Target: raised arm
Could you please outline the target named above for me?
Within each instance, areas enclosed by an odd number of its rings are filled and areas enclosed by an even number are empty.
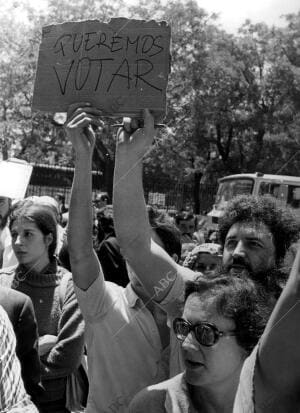
[[[154,299],[159,302],[165,298],[171,288],[176,277],[181,275],[186,269],[177,265],[166,252],[151,239],[151,230],[148,219],[142,185],[142,163],[144,155],[150,150],[154,139],[154,119],[147,109],[144,115],[144,127],[130,133],[130,122],[124,124],[124,128],[120,129],[118,133],[118,138],[114,179],[114,188],[113,199],[115,230],[121,247],[121,251],[150,295]]]
[[[276,305],[268,322],[260,343],[254,376],[255,402],[258,411],[273,412],[275,408],[279,408],[275,411],[291,411],[288,407],[289,402],[293,404],[298,397],[300,381],[300,327],[299,323],[300,317],[300,250],[299,248],[287,283]],[[280,409],[282,405],[283,410]]]
[[[66,129],[68,137],[72,143],[75,153],[75,169],[70,202],[68,230],[68,245],[73,278],[74,282],[78,288],[86,291],[99,275],[103,278],[102,271],[97,257],[93,249],[92,236],[92,158],[95,141],[95,134],[92,125],[99,126],[103,123],[98,119],[102,112],[89,106],[82,107],[78,104],[70,107]]]

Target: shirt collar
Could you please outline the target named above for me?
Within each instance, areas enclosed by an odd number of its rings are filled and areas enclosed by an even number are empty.
[[[185,378],[185,374],[183,373],[176,376],[171,379],[172,385],[168,387],[165,402],[165,406],[167,413],[177,412],[180,413],[196,413],[196,411],[189,396],[187,385]]]
[[[130,281],[125,288],[124,293],[128,303],[129,307],[134,308],[138,300],[140,300],[139,296],[135,293],[132,287]]]

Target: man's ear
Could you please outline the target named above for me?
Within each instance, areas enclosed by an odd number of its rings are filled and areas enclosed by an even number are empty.
[[[173,260],[177,263],[179,262],[179,258],[177,254],[175,253],[173,254],[172,255]]]

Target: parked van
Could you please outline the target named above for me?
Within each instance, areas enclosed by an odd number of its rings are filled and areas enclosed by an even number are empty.
[[[219,184],[213,209],[208,213],[208,217],[210,217],[212,226],[217,226],[219,218],[223,215],[227,202],[237,195],[250,194],[257,196],[268,194],[275,197],[280,202],[282,206],[286,206],[292,208],[300,220],[300,177],[292,176],[264,174],[257,172],[255,173],[250,173],[231,175],[219,179]]]

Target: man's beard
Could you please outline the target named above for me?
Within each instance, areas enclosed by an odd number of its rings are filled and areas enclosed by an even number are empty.
[[[243,259],[235,258],[235,265],[241,265],[240,271],[236,270],[234,274],[230,272],[232,264],[228,266],[221,265],[221,271],[224,271],[225,273],[229,273],[233,276],[244,277],[249,277],[259,285],[260,285],[268,292],[273,294],[278,299],[286,283],[289,276],[289,270],[291,269],[282,268],[279,266],[263,270],[253,271],[247,263]],[[242,263],[243,265],[244,268],[242,268]]]
[[[249,273],[249,277],[253,279],[256,283],[261,285],[265,288],[267,292],[273,293],[276,298],[280,298],[279,297],[287,281],[289,274],[279,267],[273,268],[261,271],[251,272]]]

